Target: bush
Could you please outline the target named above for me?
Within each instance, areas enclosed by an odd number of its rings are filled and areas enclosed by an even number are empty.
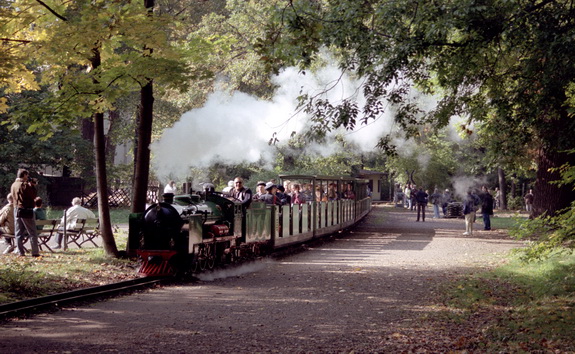
[[[517,196],[513,197],[509,196],[507,200],[507,205],[508,209],[515,210],[522,210],[523,208],[523,199],[521,196]]]

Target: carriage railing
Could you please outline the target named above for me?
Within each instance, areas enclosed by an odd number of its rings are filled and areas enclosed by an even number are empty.
[[[278,244],[289,243],[292,238],[294,242],[301,238],[307,238],[311,236],[322,235],[340,230],[353,224],[367,214],[371,207],[371,198],[365,198],[361,200],[342,200],[322,202],[313,202],[297,205],[272,206],[261,203],[253,203],[247,214],[246,242],[250,242],[274,238]]]

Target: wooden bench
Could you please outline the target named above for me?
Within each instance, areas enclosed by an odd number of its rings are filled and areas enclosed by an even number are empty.
[[[48,243],[57,230],[57,226],[60,220],[54,219],[48,219],[46,220],[36,220],[38,243],[39,248],[42,252],[44,245],[50,252],[54,252],[48,244]],[[11,244],[15,246],[14,244],[15,240],[15,235],[9,234],[2,234],[0,237],[6,237],[11,239]],[[23,244],[26,244],[29,240],[29,236],[27,235],[22,240]],[[28,250],[25,246],[25,250],[28,251]]]
[[[48,219],[46,220],[36,220],[38,241],[39,249],[43,251],[42,246],[45,246],[50,252],[54,252],[48,244],[54,234],[57,233],[57,227],[60,221],[56,219]],[[42,227],[40,230],[40,226]]]
[[[82,245],[90,241],[95,247],[99,247],[94,240],[96,237],[100,236],[99,227],[99,218],[89,218],[87,219],[78,219],[76,222],[76,226],[77,226],[75,230],[67,230],[68,244],[74,243],[80,248],[82,248]]]

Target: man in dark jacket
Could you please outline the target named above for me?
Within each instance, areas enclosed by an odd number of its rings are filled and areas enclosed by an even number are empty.
[[[36,183],[34,180],[29,181],[29,172],[23,169],[19,169],[15,182],[11,185],[11,193],[14,199],[15,215],[15,237],[18,251],[21,256],[25,256],[25,249],[23,244],[24,236],[28,233],[31,246],[32,256],[36,257],[40,256],[34,214],[34,210],[35,204],[34,200],[37,196]]]
[[[489,192],[486,186],[483,186],[482,189],[483,192],[481,197],[482,207],[482,213],[484,225],[484,230],[491,230],[490,216],[493,215],[493,210],[494,200],[492,196]]]
[[[417,206],[417,218],[416,222],[420,220],[420,212],[422,217],[422,222],[426,221],[425,220],[425,211],[428,201],[428,193],[427,193],[422,189],[424,188],[420,188],[415,194],[415,199]]]
[[[234,180],[234,188],[230,190],[229,195],[234,198],[241,202],[243,207],[244,211],[249,207],[252,201],[252,191],[248,188],[244,187],[243,183],[243,179],[240,177],[236,177]]]

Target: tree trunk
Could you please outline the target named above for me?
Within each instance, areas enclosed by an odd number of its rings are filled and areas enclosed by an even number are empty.
[[[94,141],[96,160],[96,171],[97,193],[99,216],[99,227],[103,242],[105,252],[109,255],[118,256],[118,252],[111,226],[110,212],[108,202],[108,189],[106,165],[106,142],[104,132],[104,117],[103,113],[94,113],[93,117],[95,138]],[[101,63],[99,48],[92,49],[93,56],[90,60],[93,69],[99,67]],[[94,84],[98,83],[94,78]]]
[[[500,191],[499,196],[499,201],[500,209],[503,210],[507,210],[506,185],[506,180],[504,170],[500,167],[498,167],[498,171],[499,191]]]
[[[571,166],[575,165],[575,154],[569,154],[565,152],[546,151],[542,147],[538,153],[538,166],[536,182],[533,192],[534,196],[533,215],[536,217],[543,214],[554,216],[563,209],[568,207],[575,198],[575,194],[571,186],[559,186],[552,182],[561,180],[560,172],[557,169],[568,162]]]
[[[150,153],[149,146],[151,142],[151,138],[153,117],[153,104],[154,100],[153,91],[153,84],[151,81],[141,89],[141,100],[139,110],[139,122],[137,136],[138,141],[137,146],[136,161],[134,175],[134,185],[133,194],[132,213],[143,212],[145,209],[149,176]]]
[[[146,202],[149,177],[150,152],[149,147],[151,141],[153,118],[153,105],[154,101],[153,88],[153,80],[151,78],[141,89],[141,99],[139,109],[137,129],[136,136],[137,142],[135,150],[135,157],[134,174],[132,212],[135,213],[145,211],[145,206]],[[148,16],[153,16],[154,0],[144,0],[144,5],[148,11]],[[153,48],[146,48],[152,54]]]
[[[106,136],[106,140],[105,149],[107,162],[108,166],[113,166],[115,158],[116,149],[116,145],[112,138],[112,133],[118,124],[120,119],[121,119],[120,114],[118,110],[112,110],[108,112],[109,118],[109,124],[108,133]]]
[[[110,210],[108,203],[108,189],[106,165],[105,143],[104,128],[104,117],[103,113],[94,113],[95,139],[96,163],[97,196],[99,215],[99,227],[103,242],[103,246],[106,254],[111,255],[118,256],[118,252],[111,226]]]

